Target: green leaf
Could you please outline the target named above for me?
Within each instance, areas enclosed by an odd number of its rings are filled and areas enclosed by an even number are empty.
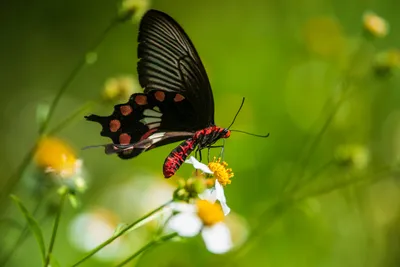
[[[39,127],[40,128],[47,119],[50,108],[51,107],[47,104],[41,103],[43,104],[38,104],[37,108],[36,109],[36,117],[37,123]]]
[[[39,225],[35,219],[32,216],[22,202],[17,196],[13,195],[11,195],[12,200],[14,201],[22,213],[31,230],[35,237],[40,249],[43,262],[45,262],[45,257],[46,252],[45,249],[45,245],[43,236],[42,231]]]

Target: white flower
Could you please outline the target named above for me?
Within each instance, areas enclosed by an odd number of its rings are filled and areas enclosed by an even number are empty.
[[[195,157],[191,156],[189,156],[191,157],[184,162],[193,165],[194,168],[203,171],[205,173],[209,174],[213,174],[213,173],[208,166],[198,161]]]
[[[220,202],[223,212],[225,216],[229,214],[231,210],[227,204],[226,198],[224,193],[224,189],[222,185],[219,182],[217,178],[215,181],[215,186],[212,188],[204,190],[203,193],[199,194],[199,198],[202,199],[207,200],[213,203],[217,200]]]
[[[221,208],[218,204],[212,203],[206,200],[198,200],[196,204],[180,203],[173,203],[169,206],[174,212],[178,212],[177,214],[172,216],[167,225],[168,228],[176,232],[183,237],[191,237],[201,234],[206,246],[209,251],[216,254],[220,254],[228,252],[233,247],[230,231],[224,222],[224,215]]]
[[[214,187],[207,189],[200,194],[199,193],[199,198],[201,199],[210,201],[211,203],[215,203],[217,199],[219,201],[223,210],[225,216],[229,214],[230,210],[230,208],[228,207],[226,198],[224,192],[224,187],[222,186],[217,178],[215,178],[215,180]],[[194,168],[202,171],[209,174],[214,174],[214,172],[210,170],[210,168],[206,165],[200,162],[195,158],[192,156],[187,160],[186,159],[185,163],[191,164],[195,167]]]

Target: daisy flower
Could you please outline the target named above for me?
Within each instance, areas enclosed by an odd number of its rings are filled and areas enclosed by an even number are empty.
[[[217,200],[220,202],[223,212],[226,216],[230,212],[230,208],[228,207],[226,198],[224,192],[224,186],[231,183],[231,179],[234,175],[231,168],[227,168],[228,164],[225,162],[221,162],[221,158],[215,159],[207,165],[200,162],[192,156],[187,160],[185,162],[193,165],[195,169],[201,170],[204,174],[211,174],[212,179],[207,179],[209,188],[205,190],[200,194],[199,193],[199,198],[203,199],[207,199],[213,203]]]
[[[192,204],[180,202],[170,203],[170,207],[176,214],[171,217],[167,224],[167,228],[177,232],[180,237],[194,237],[200,233],[208,250],[213,253],[220,254],[228,252],[233,247],[230,230],[223,221],[225,217],[221,207],[218,203],[213,203],[206,200],[199,199],[194,203]]]

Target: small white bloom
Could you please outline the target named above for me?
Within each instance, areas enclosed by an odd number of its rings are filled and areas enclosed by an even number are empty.
[[[204,190],[199,196],[200,199],[207,200],[212,203],[215,203],[217,199],[220,203],[222,207],[225,216],[229,214],[230,210],[230,208],[228,207],[226,198],[224,193],[224,189],[222,185],[219,183],[218,179],[215,179],[215,186],[212,188]],[[192,164],[194,168],[203,171],[204,173],[213,174],[213,173],[208,166],[200,162],[195,158],[192,155],[187,161],[186,159],[185,163]]]
[[[201,234],[206,246],[209,251],[216,254],[220,254],[228,252],[233,247],[230,231],[229,229],[222,220],[224,217],[220,208],[216,207],[210,202],[203,200],[199,200],[197,204],[177,203],[172,203],[170,206],[171,209],[178,213],[171,218],[167,224],[167,228],[178,233],[181,237],[191,237]]]
[[[221,222],[214,225],[210,227],[205,227],[202,231],[202,236],[206,246],[208,250],[216,254],[220,254],[228,252],[232,247],[233,246],[231,238],[231,234],[229,229],[225,224]]]

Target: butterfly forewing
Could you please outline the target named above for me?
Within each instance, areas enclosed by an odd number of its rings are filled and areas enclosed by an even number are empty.
[[[183,95],[193,107],[196,114],[196,119],[195,123],[198,130],[214,124],[214,106],[213,97],[210,84],[204,67],[192,43],[182,28],[168,15],[160,11],[150,10],[143,17],[140,25],[138,41],[139,41],[138,52],[139,61],[138,66],[139,81],[146,93],[155,90],[160,90],[178,93]]]

